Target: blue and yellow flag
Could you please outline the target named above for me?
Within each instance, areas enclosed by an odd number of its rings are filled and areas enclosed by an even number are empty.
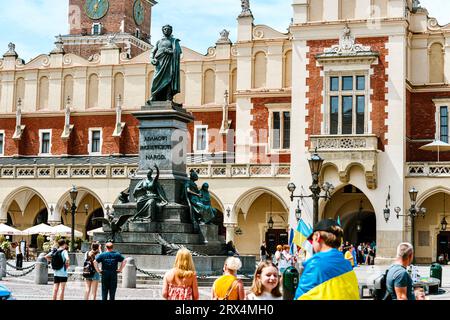
[[[359,292],[358,281],[355,273],[349,261],[345,260],[343,254],[336,249],[328,250],[330,251],[317,253],[308,260],[303,263],[304,269],[296,291],[295,300],[360,300]]]
[[[302,248],[304,244],[308,237],[312,232],[312,227],[306,224],[303,220],[304,219],[299,219],[297,227],[294,233],[293,243]]]

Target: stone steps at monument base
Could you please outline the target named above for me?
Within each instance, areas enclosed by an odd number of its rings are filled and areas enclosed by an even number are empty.
[[[165,233],[194,233],[193,225],[191,223],[175,222],[166,223],[162,222],[133,222],[126,225],[123,229],[124,232],[132,232]]]
[[[116,235],[115,239],[117,243],[138,243],[155,244],[159,244],[158,239],[158,233],[134,232],[123,232]],[[197,234],[187,233],[181,233],[178,232],[174,233],[165,233],[161,234],[163,239],[170,243],[184,244],[191,243],[202,243],[201,239],[202,239],[201,235]],[[110,237],[110,233],[96,233],[96,240],[102,243],[107,241]]]
[[[162,245],[158,244],[136,243],[115,243],[114,245],[114,249],[122,254],[131,255],[129,254],[152,255],[162,255],[163,253],[163,249]]]
[[[220,243],[221,242],[213,243],[209,242],[208,245],[202,244],[185,244],[186,248],[187,248],[192,251],[202,254],[210,256],[211,255],[226,255],[226,244]]]

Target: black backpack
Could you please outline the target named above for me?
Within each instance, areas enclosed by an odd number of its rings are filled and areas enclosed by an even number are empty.
[[[92,260],[88,257],[85,261],[83,267],[83,277],[88,279],[93,277],[95,275],[96,271]]]
[[[51,260],[51,265],[53,270],[59,270],[63,268],[64,267],[64,263],[62,255],[63,250],[55,250],[57,251],[53,252]]]
[[[374,281],[374,289],[372,293],[374,300],[392,300],[392,295],[388,292],[387,287],[387,276],[390,269],[389,267],[385,272],[385,273],[377,277]]]

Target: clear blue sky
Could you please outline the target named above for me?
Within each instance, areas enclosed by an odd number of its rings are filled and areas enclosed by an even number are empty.
[[[0,55],[6,52],[8,42],[14,42],[19,56],[27,61],[42,53],[48,53],[54,48],[55,35],[68,33],[67,13],[69,0],[0,0],[1,9],[0,14]],[[182,40],[182,45],[202,53],[206,53],[209,46],[213,46],[219,37],[219,32],[224,29],[231,31],[230,37],[234,42],[236,38],[236,18],[241,11],[240,0],[156,0],[160,2],[154,7],[152,29],[153,41],[161,36],[161,26],[168,23],[174,26],[174,35]],[[266,24],[282,32],[286,32],[292,16],[291,0],[250,0],[252,10],[257,24]],[[440,24],[450,23],[450,0],[421,0],[421,5],[428,8],[430,15],[437,18]]]

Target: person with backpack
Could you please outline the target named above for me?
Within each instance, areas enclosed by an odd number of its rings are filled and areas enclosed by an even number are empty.
[[[97,272],[101,274],[102,290],[102,300],[105,301],[108,299],[108,292],[110,300],[115,300],[115,296],[117,287],[117,274],[121,272],[125,266],[126,262],[124,257],[119,253],[113,250],[114,246],[112,242],[108,242],[105,246],[107,251],[102,253],[95,258],[94,265]],[[120,267],[118,269],[118,263],[121,263]],[[99,270],[99,264],[103,267]]]
[[[405,242],[398,245],[397,250],[397,256],[396,260],[392,266],[388,270],[386,277],[386,289],[393,301],[394,300],[415,300],[413,281],[411,277],[407,271],[407,267],[412,263],[414,254],[413,247],[410,243]]]
[[[51,266],[54,271],[54,278],[53,295],[52,299],[57,300],[59,289],[60,291],[59,300],[64,300],[64,296],[66,284],[68,279],[68,269],[70,265],[70,261],[67,249],[67,245],[65,239],[60,239],[58,242],[58,246],[57,250],[54,250],[45,256],[47,260],[51,263]]]
[[[223,269],[224,274],[214,281],[211,292],[212,300],[245,300],[245,295],[243,283],[236,276],[237,271],[242,267],[242,261],[237,257],[228,257],[225,261]]]
[[[100,280],[100,274],[96,270],[94,264],[96,257],[100,254],[99,247],[99,243],[92,243],[91,250],[87,252],[86,257],[83,268],[83,276],[85,279],[85,292],[84,299],[89,301],[89,296],[92,295],[92,300],[96,300],[98,284]]]

